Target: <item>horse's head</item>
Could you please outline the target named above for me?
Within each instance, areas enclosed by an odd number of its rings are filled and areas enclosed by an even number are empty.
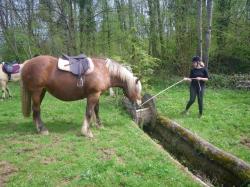
[[[113,86],[115,86],[122,87],[125,95],[126,95],[131,102],[136,102],[139,106],[141,103],[141,92],[142,88],[140,80],[136,77],[133,74],[129,69],[109,59],[108,58],[105,62],[108,69],[111,77],[112,77]]]
[[[133,82],[133,86],[131,86],[125,94],[129,99],[131,102],[135,102],[139,105],[141,104],[141,100],[142,96],[141,97],[142,86],[140,81],[139,78],[135,77],[134,78]]]

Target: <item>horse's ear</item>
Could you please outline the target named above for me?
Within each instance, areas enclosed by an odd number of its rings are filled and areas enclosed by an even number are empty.
[[[140,78],[137,78],[135,82],[136,82],[137,85],[138,81],[140,81]]]

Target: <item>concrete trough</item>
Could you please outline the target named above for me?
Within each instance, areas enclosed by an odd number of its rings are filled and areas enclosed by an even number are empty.
[[[195,134],[173,121],[163,116],[157,115],[154,100],[142,109],[137,109],[127,100],[124,104],[134,120],[147,133],[153,138],[158,140],[161,145],[181,163],[197,176],[202,178],[217,186],[229,186],[250,187],[250,165],[237,157],[222,150],[211,144]]]

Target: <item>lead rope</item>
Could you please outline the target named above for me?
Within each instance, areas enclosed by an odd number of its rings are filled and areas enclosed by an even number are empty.
[[[153,99],[162,93],[173,87],[178,84],[184,81],[184,79],[181,80],[168,87],[161,91],[157,94],[153,96],[149,99],[145,101],[145,102],[138,106],[141,107],[145,104],[149,102],[149,101]]]
[[[201,93],[201,88],[200,81],[198,79],[199,90]]]

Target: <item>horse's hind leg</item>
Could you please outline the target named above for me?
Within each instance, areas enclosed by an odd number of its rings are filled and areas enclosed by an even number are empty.
[[[1,99],[5,99],[5,92],[2,88],[2,92]]]
[[[40,110],[40,106],[46,92],[45,90],[40,90],[42,91],[37,91],[32,93],[32,100],[33,106],[32,104],[33,114],[33,120],[36,126],[37,130],[39,134],[48,135],[49,133],[47,129],[44,125],[41,119]]]
[[[2,99],[5,99],[6,97],[6,87],[7,85],[5,81],[1,81],[2,91]]]
[[[95,93],[97,94],[90,95],[87,99],[87,104],[85,116],[83,124],[81,131],[81,132],[84,136],[92,138],[93,136],[93,135],[89,127],[90,122],[91,118],[95,111],[94,110],[95,105],[97,104],[99,99],[100,93]]]
[[[94,108],[96,118],[96,122],[97,128],[102,128],[103,126],[100,120],[99,113],[99,99]]]
[[[12,96],[8,87],[7,85],[6,90],[9,98],[10,97],[11,99]]]

